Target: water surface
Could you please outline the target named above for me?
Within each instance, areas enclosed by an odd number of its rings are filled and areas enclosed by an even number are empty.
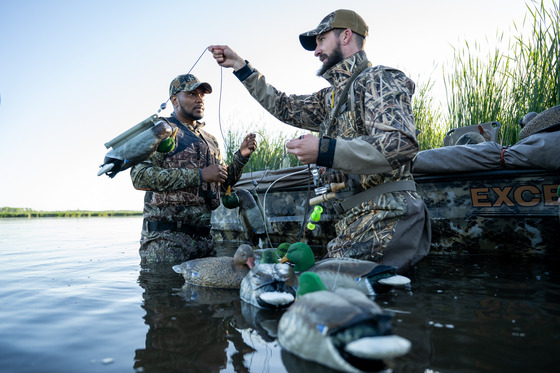
[[[274,337],[280,313],[259,310],[240,301],[237,291],[218,291],[184,287],[184,279],[166,266],[140,267],[137,251],[142,217],[114,217],[110,218],[68,218],[0,219],[0,371],[10,372],[330,372],[325,367],[302,360],[282,350]],[[556,371],[560,346],[560,280],[557,269],[559,261],[549,258],[519,259],[513,251],[509,257],[462,257],[430,256],[409,274],[413,282],[409,289],[399,289],[375,298],[379,305],[394,312],[394,332],[410,340],[413,347],[408,355],[391,362],[393,372],[501,372]],[[231,247],[219,247],[221,254],[233,252]]]

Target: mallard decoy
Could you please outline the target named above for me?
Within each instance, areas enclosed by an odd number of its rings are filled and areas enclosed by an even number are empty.
[[[377,293],[387,292],[391,287],[404,286],[410,283],[410,279],[404,276],[396,275],[397,267],[388,266],[373,262],[349,258],[328,258],[315,262],[314,254],[311,248],[306,244],[302,242],[291,244],[286,254],[279,262],[291,262],[295,265],[293,269],[297,272],[314,272],[318,274],[329,290],[339,287],[355,288],[367,295],[374,295]]]
[[[212,257],[193,259],[172,267],[174,271],[183,275],[185,282],[194,285],[208,287],[228,289],[239,289],[243,279],[254,266],[254,255],[251,246],[243,244],[238,247],[233,257]]]
[[[392,314],[383,312],[378,305],[357,289],[339,288],[334,291],[327,290],[318,274],[313,272],[305,272],[300,275],[296,302],[281,316],[278,327],[278,341],[282,348],[304,359],[314,361],[331,368],[348,372],[377,371],[385,368],[385,360],[404,355],[410,350],[411,344],[407,339],[392,334],[391,327]]]
[[[263,252],[260,263],[251,269],[241,282],[240,295],[242,300],[257,307],[265,309],[285,309],[291,305],[294,301],[296,292],[297,278],[293,269],[290,265],[278,263],[278,259],[273,251],[268,250]]]
[[[98,176],[105,174],[112,178],[118,173],[131,167],[151,157],[156,151],[167,152],[171,151],[175,145],[175,138],[177,131],[176,127],[174,131],[170,124],[163,120],[157,120],[157,117],[150,117],[104,145],[113,149],[108,151],[98,172]]]
[[[283,242],[276,248],[275,253],[277,255],[278,259],[279,260],[285,256],[288,250],[291,245],[291,243],[287,242]]]

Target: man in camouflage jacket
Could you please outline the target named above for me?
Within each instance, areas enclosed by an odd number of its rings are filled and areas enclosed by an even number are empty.
[[[287,149],[305,164],[315,164],[319,167],[324,186],[334,182],[346,182],[347,190],[339,193],[344,198],[355,193],[356,198],[334,201],[342,218],[336,223],[336,236],[328,245],[328,256],[333,257],[351,257],[396,266],[401,273],[417,263],[428,253],[431,239],[430,223],[424,202],[416,192],[411,173],[411,161],[418,150],[411,100],[415,87],[414,83],[400,71],[383,66],[371,67],[363,48],[368,27],[359,15],[349,10],[338,10],[327,15],[315,29],[300,35],[300,42],[305,49],[312,51],[324,63],[318,74],[326,79],[332,86],[309,95],[287,95],[267,83],[264,76],[227,46],[214,45],[209,48],[219,65],[233,68],[234,72],[255,99],[274,116],[287,124],[319,133],[319,138],[309,134],[286,143]]]
[[[164,118],[176,131],[174,149],[167,153],[157,152],[149,159],[133,167],[130,172],[135,189],[146,190],[144,206],[144,218],[141,239],[140,255],[142,264],[161,262],[178,263],[191,259],[215,255],[213,241],[210,235],[210,226],[211,212],[219,206],[221,190],[234,185],[241,176],[243,168],[256,146],[255,134],[247,135],[233,158],[233,162],[227,168],[221,157],[218,143],[214,137],[203,130],[204,98],[205,94],[213,92],[209,83],[201,83],[193,74],[178,75],[170,84],[169,93],[174,110],[171,117]]]

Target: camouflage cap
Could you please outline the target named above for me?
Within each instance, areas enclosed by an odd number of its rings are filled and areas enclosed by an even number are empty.
[[[169,89],[169,95],[170,97],[181,91],[189,92],[194,90],[199,87],[203,87],[204,93],[212,93],[212,87],[208,83],[204,82],[200,82],[194,75],[190,74],[184,74],[178,76],[171,81]]]
[[[316,47],[316,36],[336,28],[344,29],[348,28],[354,32],[366,38],[368,34],[368,27],[360,15],[351,10],[339,9],[326,16],[315,29],[301,34],[298,36],[303,47],[307,50],[313,51]]]

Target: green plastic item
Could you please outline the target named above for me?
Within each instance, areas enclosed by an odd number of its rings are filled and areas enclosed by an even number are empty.
[[[225,194],[222,198],[222,203],[226,208],[231,209],[235,208],[239,206],[239,199],[236,193],[231,190],[231,186],[228,186],[228,188]]]
[[[157,149],[158,152],[166,153],[170,152],[174,149],[176,144],[174,138],[173,140],[172,136],[161,141]]]
[[[314,230],[316,226],[315,226],[314,222],[318,222],[320,219],[323,209],[321,206],[317,205],[318,206],[315,206],[313,211],[310,216],[310,222],[308,222],[307,227],[310,230]]]

